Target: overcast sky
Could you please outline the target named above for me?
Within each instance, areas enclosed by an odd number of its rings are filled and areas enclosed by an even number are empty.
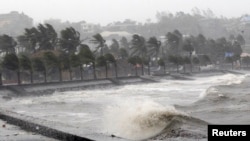
[[[250,14],[250,0],[0,0],[0,13],[9,13],[10,11],[14,11],[23,12],[34,19],[35,22],[42,22],[47,19],[53,18],[54,19],[61,19],[64,21],[69,20],[67,21],[75,22],[84,20],[84,21],[92,23],[100,23],[101,25],[105,25],[113,21],[122,21],[125,19],[131,19],[136,21],[143,22],[147,19],[155,20],[155,16],[158,10],[159,12],[164,11],[174,13],[178,11],[182,11],[187,13],[191,13],[191,9],[196,7],[202,10],[210,9],[218,16],[222,15],[226,17],[238,17],[244,14]]]

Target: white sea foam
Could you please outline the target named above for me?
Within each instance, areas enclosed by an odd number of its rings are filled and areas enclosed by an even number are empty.
[[[118,101],[116,105],[109,106],[104,112],[104,129],[110,134],[114,134],[118,136],[123,137],[128,139],[137,140],[145,139],[155,135],[164,129],[169,122],[168,123],[167,117],[174,115],[182,115],[184,114],[180,112],[175,109],[175,108],[170,106],[166,107],[159,104],[151,100],[133,100],[125,99],[127,100],[122,100]]]

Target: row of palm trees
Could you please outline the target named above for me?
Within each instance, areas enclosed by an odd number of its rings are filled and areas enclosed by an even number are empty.
[[[83,74],[84,68],[91,68],[93,79],[97,79],[96,67],[105,68],[105,77],[108,78],[108,68],[113,66],[115,70],[115,77],[119,77],[118,67],[123,68],[123,70],[130,65],[132,65],[136,75],[138,75],[137,69],[141,67],[141,74],[144,75],[144,69],[146,65],[148,69],[147,71],[150,76],[150,66],[162,66],[165,74],[166,64],[172,63],[176,65],[177,72],[179,72],[179,67],[180,65],[184,66],[184,71],[186,71],[185,67],[187,64],[191,65],[191,72],[193,64],[198,65],[207,64],[216,61],[216,57],[223,56],[225,51],[230,51],[239,54],[242,52],[241,47],[235,42],[232,44],[224,38],[216,40],[207,39],[202,35],[185,37],[177,30],[167,33],[165,42],[161,42],[155,37],[151,37],[147,40],[141,35],[135,33],[129,43],[126,38],[123,37],[120,44],[117,40],[113,39],[112,46],[108,47],[105,40],[100,34],[96,34],[91,38],[90,42],[96,45],[95,50],[91,50],[88,45],[82,44],[82,40],[80,40],[80,34],[72,26],[61,31],[59,38],[53,27],[48,24],[44,25],[40,24],[36,27],[26,29],[24,34],[18,37],[16,42],[12,37],[5,35],[0,36],[0,51],[4,56],[1,62],[2,70],[0,74],[2,77],[2,72],[6,72],[9,70],[16,72],[17,76],[17,83],[21,85],[21,74],[24,72],[29,72],[30,78],[30,83],[34,83],[34,73],[43,74],[44,82],[47,82],[47,76],[50,71],[59,72],[59,81],[63,81],[63,72],[68,71],[70,80],[73,80],[73,71],[78,67],[80,74],[80,79],[83,80],[84,78]],[[204,55],[201,57],[195,57],[191,54],[195,51]],[[22,49],[18,55],[15,50],[16,46]],[[211,59],[209,58],[214,55],[217,55]]]
[[[108,65],[112,63],[115,67],[116,77],[118,76],[117,73],[117,66],[116,61],[113,55],[109,53],[107,53],[104,55],[96,58],[94,54],[87,45],[82,45],[81,43],[80,47],[80,51],[76,54],[68,54],[64,52],[60,51],[61,52],[53,51],[44,51],[40,52],[38,56],[30,57],[27,56],[23,54],[17,55],[13,53],[6,54],[3,59],[1,66],[6,71],[10,70],[17,73],[17,83],[21,85],[21,72],[28,72],[30,76],[30,83],[34,83],[33,77],[35,72],[40,73],[38,74],[43,74],[44,81],[46,84],[47,80],[48,71],[53,69],[57,69],[56,73],[57,72],[59,72],[59,81],[62,82],[63,80],[63,71],[68,71],[69,73],[70,79],[72,82],[72,70],[76,68],[79,68],[80,72],[80,77],[82,81],[83,79],[83,66],[87,64],[90,64],[93,68],[93,79],[97,79],[95,67],[97,66],[100,67],[105,67],[106,75],[106,79],[108,76]]]

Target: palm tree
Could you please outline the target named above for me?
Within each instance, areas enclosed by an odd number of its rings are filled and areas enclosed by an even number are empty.
[[[74,27],[68,27],[70,28],[66,28],[66,29],[61,31],[61,37],[59,41],[60,46],[61,50],[69,54],[74,54],[76,52],[77,48],[81,43],[80,38],[80,33],[73,28]]]
[[[170,55],[168,59],[169,61],[175,64],[176,64],[177,72],[178,74],[179,70],[179,65],[183,64],[183,58],[181,56],[171,55]]]
[[[132,48],[131,46],[132,53],[131,51],[131,56],[139,56],[141,58],[146,58],[147,54],[147,50],[146,43],[144,37],[137,34],[134,34],[132,40],[131,39]],[[141,63],[142,67],[142,75],[144,75],[144,67],[143,63]]]
[[[154,37],[150,37],[148,41],[147,40],[148,47],[148,51],[149,55],[154,57],[158,57],[159,52],[160,50],[161,42],[156,39],[158,38]]]
[[[114,56],[112,54],[108,53],[106,54],[104,55],[106,56],[104,56],[108,64],[109,63],[113,63],[115,68],[115,77],[117,78],[118,77],[117,68],[117,63]]]
[[[17,42],[10,36],[3,34],[5,35],[1,35],[0,38],[0,53],[11,54],[15,54],[15,47],[17,44]]]
[[[163,58],[160,58],[158,61],[158,65],[165,67],[164,68],[164,75],[166,72],[166,66],[165,62]]]
[[[71,54],[69,61],[70,59],[70,65],[74,68],[80,67],[78,68],[80,68],[81,80],[83,80],[83,76],[82,72],[83,70],[81,62],[79,55],[73,54]],[[71,81],[72,79],[72,74],[71,73],[72,73],[72,70],[69,71],[71,71],[70,73],[71,75],[70,74],[71,77]]]
[[[97,62],[96,65],[102,67],[104,66],[105,68],[106,78],[108,78],[108,69],[107,62],[105,56],[99,56],[96,61]]]
[[[149,56],[155,57],[157,61],[158,59],[158,55],[160,50],[161,42],[156,39],[156,37],[150,37],[148,41],[147,42],[148,51],[149,61],[151,61],[151,57]],[[150,63],[148,63],[149,74],[150,76]]]
[[[127,58],[129,56],[127,50],[123,48],[120,48],[119,51],[120,57],[123,59]]]
[[[194,52],[194,47],[193,47],[191,39],[187,38],[189,39],[187,39],[184,41],[183,50],[189,53],[189,57],[190,62],[190,64],[189,62],[189,61],[187,61],[189,59],[185,58],[184,60],[186,60],[186,62],[191,65],[191,71],[192,73],[192,59],[191,61],[192,54],[193,50]]]
[[[37,28],[38,34],[38,41],[37,39],[39,46],[39,50],[54,50],[55,48],[56,43],[57,45],[57,34],[54,28],[49,24],[44,24],[46,25],[39,24]]]
[[[18,85],[19,85],[21,84],[20,73],[19,60],[16,54],[12,53],[8,54],[7,53],[4,57],[2,64],[3,68],[5,68],[16,72],[17,73]]]
[[[30,83],[33,83],[33,74],[32,63],[30,59],[30,58],[25,55],[21,55],[19,59],[20,63],[20,67],[22,70],[26,70],[29,71],[30,75]]]
[[[80,50],[78,54],[82,65],[80,65],[81,72],[82,72],[82,68],[83,64],[90,64],[91,62],[93,69],[94,80],[95,79],[97,79],[96,74],[96,65],[95,61],[96,61],[95,57],[93,53],[90,49],[89,46],[85,45],[86,44],[81,44],[80,46]]]
[[[136,76],[138,76],[137,65],[136,67],[137,63],[137,57],[135,56],[131,56],[133,57],[129,57],[127,61],[128,61],[128,63],[133,65],[135,67],[136,71]]]
[[[105,48],[105,44],[106,40],[103,39],[102,35],[98,33],[98,34],[93,35],[93,39],[94,37],[93,41],[92,39],[93,43],[97,44],[96,50],[93,52],[98,52],[96,51],[100,50],[100,54],[102,57],[104,53],[103,50],[104,46]]]
[[[200,65],[200,61],[198,57],[194,57],[192,61],[194,64],[198,65],[199,71],[201,71]]]
[[[58,55],[58,60],[61,70],[68,70],[69,71],[69,75],[71,81],[72,79],[72,68],[71,55],[74,55],[72,54],[70,55],[64,52],[60,52],[59,57]]]
[[[25,29],[25,33],[22,35],[18,36],[18,38],[17,38],[19,43],[21,47],[25,48],[25,52],[28,53],[35,53],[37,49],[36,49],[38,41],[39,31],[34,27],[29,29],[27,28]]]
[[[42,59],[40,58],[33,58],[32,63],[32,65],[34,69],[34,71],[41,72],[43,72],[44,76],[44,83],[47,83],[47,70],[45,65]]]
[[[110,46],[110,51],[113,55],[118,56],[119,56],[119,44],[117,40],[116,39],[112,39],[112,44]]]
[[[59,59],[53,52],[48,51],[44,53],[43,56],[45,63],[47,67],[48,68],[53,69],[54,67],[58,68],[59,74],[59,81],[62,82],[62,65]]]
[[[2,78],[2,61],[0,59],[0,86],[3,85]]]
[[[227,62],[232,64],[232,70],[234,67],[234,60],[235,60],[233,56],[231,57],[226,57],[225,61],[226,59],[226,63]]]
[[[186,64],[191,64],[191,62],[190,58],[186,56],[187,57],[183,57],[182,62],[183,60],[184,72],[185,74],[186,72]],[[192,71],[192,66],[191,68],[191,73]]]
[[[170,48],[171,54],[178,55],[179,53],[179,49],[182,38],[177,34],[169,32],[168,32],[166,36],[166,37],[168,41],[169,46],[170,44]]]

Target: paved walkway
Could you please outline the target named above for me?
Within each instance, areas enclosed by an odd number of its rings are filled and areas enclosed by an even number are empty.
[[[0,120],[0,140],[3,141],[57,141],[57,140],[49,138],[46,137],[41,135],[30,132],[25,131],[16,126],[9,124],[2,120]]]

